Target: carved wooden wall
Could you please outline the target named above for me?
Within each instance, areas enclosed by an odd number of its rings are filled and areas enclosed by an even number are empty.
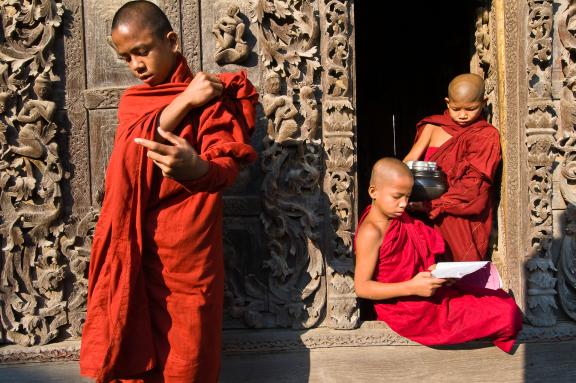
[[[356,219],[354,163],[354,128],[351,3],[346,1],[221,1],[168,0],[156,2],[167,14],[182,41],[183,52],[194,70],[221,71],[245,69],[261,93],[262,107],[253,144],[260,150],[260,163],[244,172],[225,196],[226,306],[227,326],[310,328],[316,326],[353,329],[359,320],[352,283],[352,235]],[[2,110],[0,125],[0,237],[2,241],[0,285],[0,317],[2,328],[0,343],[36,345],[81,335],[84,318],[91,236],[98,215],[105,168],[112,147],[118,100],[123,90],[136,82],[110,47],[108,37],[112,15],[125,0],[63,0],[13,1],[2,1],[2,45],[0,49],[0,99]]]
[[[259,163],[243,172],[225,196],[226,327],[355,328],[359,319],[353,287],[352,241],[357,218],[354,81],[353,0],[219,0],[211,2],[192,0],[156,1],[166,12],[181,37],[183,52],[194,70],[221,71],[245,69],[261,95],[257,132],[251,141],[260,153]],[[84,318],[91,236],[97,218],[106,161],[112,148],[117,104],[122,91],[135,82],[107,42],[112,14],[125,0],[0,0],[1,18],[0,51],[0,343],[39,345],[65,338],[79,338]],[[485,76],[492,120],[501,130],[504,158],[499,234],[495,258],[506,282],[524,306],[527,321],[534,326],[552,326],[576,321],[576,170],[576,76],[576,7],[568,0],[485,1],[478,12],[472,70]]]

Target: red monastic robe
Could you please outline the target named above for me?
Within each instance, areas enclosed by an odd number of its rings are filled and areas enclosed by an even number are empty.
[[[153,139],[161,111],[185,88],[193,77],[183,57],[168,83],[152,87],[140,85],[129,88],[122,96],[118,112],[119,123],[106,176],[105,198],[94,236],[89,274],[87,317],[83,332],[80,360],[81,373],[103,383],[118,378],[140,378],[146,371],[157,370],[156,378],[137,381],[216,382],[219,374],[224,275],[222,232],[222,203],[220,191],[235,181],[240,164],[254,162],[257,155],[247,141],[255,123],[255,107],[258,95],[243,73],[220,75],[226,87],[222,96],[201,108],[192,110],[175,132],[186,139],[209,164],[208,173],[199,179],[181,182],[163,177],[160,170],[146,156],[146,149],[134,143],[134,137]]]
[[[447,260],[462,261],[480,261],[486,258],[492,225],[494,207],[491,194],[494,177],[501,158],[499,132],[485,120],[481,119],[466,127],[461,127],[454,122],[446,111],[443,115],[436,115],[425,118],[417,124],[417,139],[426,123],[439,126],[453,137],[437,149],[428,160],[437,162],[440,168],[447,174],[448,190],[445,194],[431,202],[432,208],[428,215],[440,231],[448,246],[446,253]]]
[[[378,319],[387,323],[390,328],[402,336],[427,346],[456,344],[482,338],[490,338],[496,346],[506,352],[510,352],[522,325],[522,315],[513,298],[501,289],[495,290],[461,284],[450,286],[441,286],[432,297],[409,296],[377,301],[374,306]],[[419,272],[427,271],[429,266],[435,263],[435,256],[442,254],[444,250],[444,242],[438,231],[405,214],[400,217],[392,220],[381,245],[374,280],[385,283],[395,283],[410,280]],[[361,222],[369,211],[370,205],[361,219]]]

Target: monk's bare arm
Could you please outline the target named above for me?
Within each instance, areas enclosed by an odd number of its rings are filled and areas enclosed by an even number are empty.
[[[199,107],[222,94],[223,86],[218,76],[198,71],[184,92],[175,98],[161,113],[159,121],[160,126],[164,131],[171,132],[179,125],[182,120],[191,109]]]
[[[356,240],[356,261],[354,281],[355,285],[355,290],[358,297],[374,300],[382,300],[406,296],[414,295],[426,297],[432,296],[435,292],[445,281],[444,279],[433,278],[429,271],[417,273],[411,280],[394,283],[384,283],[373,280],[374,271],[377,265],[379,250],[384,235],[374,224],[365,221],[362,225],[358,232]]]
[[[423,129],[422,133],[409,152],[403,160],[404,162],[413,161],[417,161],[422,157],[429,145],[435,125],[427,124]]]

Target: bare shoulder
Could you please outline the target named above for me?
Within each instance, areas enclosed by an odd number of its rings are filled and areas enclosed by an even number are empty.
[[[431,126],[430,131],[431,129],[430,138],[430,146],[435,147],[439,147],[441,146],[452,137],[451,135],[444,130],[441,126],[437,125],[429,125]]]
[[[426,124],[422,129],[422,136],[427,135],[429,138],[434,133],[439,126],[431,124]]]
[[[379,246],[381,243],[385,233],[388,227],[389,223],[383,225],[379,225],[369,220],[365,220],[360,226],[357,233],[356,238],[356,243],[357,247],[370,247]]]

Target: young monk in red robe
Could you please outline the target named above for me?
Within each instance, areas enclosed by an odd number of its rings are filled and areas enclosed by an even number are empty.
[[[474,74],[464,74],[455,77],[448,86],[447,109],[443,115],[435,115],[425,118],[418,123],[415,145],[404,159],[405,162],[416,160],[434,161],[447,174],[448,190],[445,194],[431,202],[428,213],[430,219],[440,231],[448,246],[446,254],[447,260],[462,261],[480,261],[486,259],[493,220],[494,207],[491,195],[495,173],[501,159],[499,132],[481,116],[485,103],[483,78]]]
[[[255,122],[255,107],[258,95],[243,73],[216,76],[201,74],[193,77],[184,59],[178,52],[178,40],[163,12],[154,4],[144,1],[128,2],[116,13],[112,25],[112,40],[118,55],[126,61],[130,69],[144,84],[129,88],[122,96],[118,112],[119,123],[107,172],[104,202],[94,236],[89,274],[87,317],[83,332],[80,360],[81,373],[102,382],[217,382],[219,374],[224,275],[222,232],[222,202],[220,191],[233,182],[241,165],[253,162],[257,155],[247,141]]]
[[[427,346],[455,344],[482,338],[491,338],[495,345],[506,352],[511,351],[522,323],[521,312],[512,298],[502,290],[490,290],[461,283],[450,285],[446,279],[433,278],[430,271],[435,268],[435,257],[444,252],[444,241],[436,230],[404,213],[413,185],[412,174],[405,164],[395,158],[383,158],[374,165],[369,188],[372,203],[363,214],[355,237],[356,259],[354,283],[357,296],[375,301],[374,305],[378,320],[384,321],[400,335]]]

